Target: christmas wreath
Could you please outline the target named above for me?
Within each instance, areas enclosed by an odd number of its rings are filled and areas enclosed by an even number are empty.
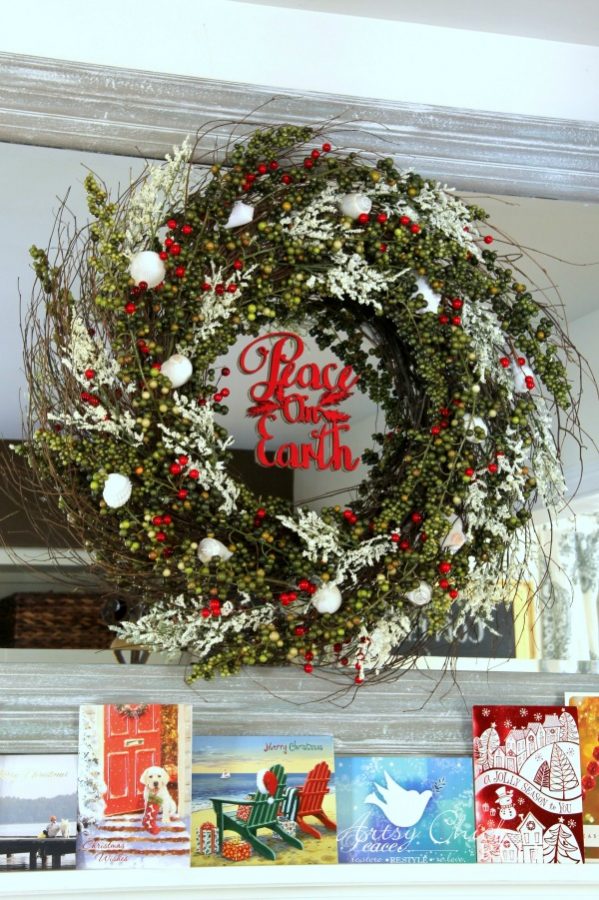
[[[482,210],[413,172],[398,171],[390,159],[369,160],[335,150],[311,129],[287,126],[258,132],[230,147],[219,165],[192,165],[192,147],[187,142],[161,165],[149,165],[140,180],[116,201],[91,173],[85,180],[92,223],[73,235],[60,226],[56,256],[32,247],[37,287],[26,324],[26,364],[30,386],[30,440],[23,446],[41,491],[58,495],[69,528],[91,553],[94,563],[128,601],[129,619],[116,626],[120,637],[160,652],[192,654],[191,679],[235,672],[243,665],[289,664],[349,674],[356,683],[390,674],[423,651],[420,638],[468,617],[485,622],[496,605],[514,596],[535,501],[554,504],[564,490],[558,443],[575,415],[551,416],[557,410],[575,409],[562,358],[573,350],[550,306],[534,296],[513,272],[514,248],[503,240],[498,254]],[[214,416],[226,414],[229,370],[218,362],[241,335],[252,341],[267,331],[293,336],[294,330],[310,334],[321,348],[331,348],[346,365],[345,376],[311,385],[324,391],[320,407],[332,409],[352,388],[351,372],[384,414],[385,425],[363,457],[370,470],[350,507],[306,508],[251,490],[231,473],[231,437]],[[252,413],[265,422],[282,398],[265,382]]]

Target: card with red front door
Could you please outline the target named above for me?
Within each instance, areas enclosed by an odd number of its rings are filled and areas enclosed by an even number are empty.
[[[80,707],[77,849],[77,868],[137,868],[188,867],[190,863],[191,765],[191,705],[179,705],[141,704],[87,705]]]
[[[579,735],[576,708],[563,706],[474,706],[473,711],[475,806],[478,863],[580,863],[584,861]]]
[[[577,707],[580,739],[580,748],[583,796],[583,823],[585,854],[585,862],[599,863],[599,695],[567,694],[565,699],[568,704]]]

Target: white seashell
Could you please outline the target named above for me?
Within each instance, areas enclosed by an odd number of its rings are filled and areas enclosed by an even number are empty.
[[[463,418],[463,422],[467,440],[476,443],[483,443],[486,439],[488,435],[488,427],[486,423],[482,418],[468,414],[465,414]],[[475,435],[475,429],[479,429],[484,432],[484,436],[482,438]]]
[[[463,530],[463,520],[458,516],[453,518],[448,515],[447,520],[450,525],[450,529],[440,543],[441,550],[449,550],[450,553],[456,553],[466,543],[468,539]]]
[[[426,307],[421,307],[419,311],[421,312],[430,311],[436,313],[438,310],[442,298],[440,294],[434,292],[428,283],[424,278],[420,277],[417,280],[417,290],[411,295],[413,297],[420,293],[426,302]]]
[[[514,390],[518,393],[524,393],[530,391],[526,384],[526,377],[535,377],[532,369],[527,365],[520,366],[517,362],[512,362],[511,367],[514,380]]]
[[[165,375],[171,382],[173,387],[177,388],[183,385],[191,378],[193,371],[193,367],[191,361],[185,356],[181,354],[174,354],[161,364],[161,374]]]
[[[405,595],[409,602],[416,606],[423,606],[428,604],[432,598],[432,589],[426,582],[420,582],[419,586]]]
[[[106,480],[103,491],[103,498],[107,505],[112,508],[119,508],[127,503],[132,493],[132,484],[129,478],[125,475],[118,473],[110,473]]]
[[[241,201],[236,201],[233,205],[228,219],[224,227],[228,229],[242,226],[248,224],[253,220],[255,211],[254,207]]]
[[[367,195],[360,193],[349,193],[342,196],[338,201],[340,209],[343,215],[356,219],[362,214],[366,214],[370,213],[372,206],[372,202]]]
[[[319,614],[330,614],[334,613],[341,607],[343,599],[340,591],[336,585],[325,584],[316,591],[312,597],[311,603]]]
[[[232,555],[231,551],[219,540],[211,538],[205,538],[200,541],[198,548],[197,555],[201,562],[206,564],[212,559],[217,557],[227,561]]]
[[[129,268],[130,273],[135,283],[146,282],[149,288],[155,287],[164,280],[166,273],[166,268],[164,262],[160,258],[159,254],[153,251],[142,251],[135,254],[132,259]]]

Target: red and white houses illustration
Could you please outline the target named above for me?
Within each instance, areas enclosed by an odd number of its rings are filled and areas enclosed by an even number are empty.
[[[191,707],[186,705],[123,704],[100,706],[82,706],[80,712],[79,805],[77,864],[78,868],[139,867],[173,865],[188,866],[190,859],[189,827],[191,796]]]
[[[581,777],[580,772],[578,729],[575,709],[563,707],[479,707],[473,709],[475,800],[477,832],[477,850],[479,862],[566,863],[583,861]]]

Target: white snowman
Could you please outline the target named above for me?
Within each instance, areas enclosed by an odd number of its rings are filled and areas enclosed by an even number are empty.
[[[499,818],[506,821],[516,818],[517,813],[513,805],[513,791],[508,791],[504,785],[496,791],[497,803],[499,810]]]

